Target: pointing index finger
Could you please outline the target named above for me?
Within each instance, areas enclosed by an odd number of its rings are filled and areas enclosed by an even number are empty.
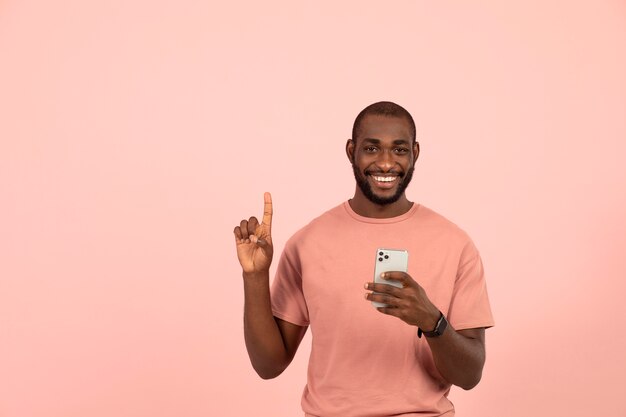
[[[273,206],[272,202],[271,195],[269,192],[265,192],[264,195],[264,211],[263,215],[262,224],[266,225],[267,226],[271,229],[272,218],[273,214]]]

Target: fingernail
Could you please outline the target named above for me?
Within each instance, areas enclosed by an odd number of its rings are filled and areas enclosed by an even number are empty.
[[[384,273],[381,273],[381,278],[386,279],[386,273],[382,272]]]
[[[365,299],[368,299],[368,293],[365,293],[364,296]]]
[[[364,286],[365,289],[369,289],[369,284],[367,283],[365,283]]]

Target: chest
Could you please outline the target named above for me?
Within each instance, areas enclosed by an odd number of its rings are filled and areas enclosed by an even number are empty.
[[[453,249],[442,245],[431,245],[416,238],[387,238],[372,236],[366,239],[353,236],[341,245],[337,245],[339,239],[328,242],[312,242],[316,246],[308,249],[308,253],[302,257],[302,286],[307,303],[312,327],[315,328],[316,321],[332,322],[337,324],[350,325],[360,320],[364,315],[371,314],[373,310],[370,302],[364,299],[366,291],[363,284],[374,281],[374,272],[378,248],[382,247],[407,250],[409,254],[408,261],[408,274],[420,285],[424,288],[430,300],[443,311],[447,310],[453,294],[458,264],[458,256]]]

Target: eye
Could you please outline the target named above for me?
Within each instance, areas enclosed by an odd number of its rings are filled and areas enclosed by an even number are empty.
[[[401,148],[395,148],[394,151],[395,153],[403,155],[408,153],[409,151],[409,149],[404,147],[399,147]]]
[[[377,149],[376,147],[371,145],[368,145],[363,148],[366,153],[373,153],[377,151]]]

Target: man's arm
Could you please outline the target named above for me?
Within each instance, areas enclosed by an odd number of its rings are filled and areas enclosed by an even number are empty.
[[[246,346],[253,368],[262,378],[267,379],[277,377],[286,368],[293,358],[298,347],[307,329],[273,317],[271,309],[269,283],[269,270],[273,255],[273,247],[271,235],[271,226],[273,211],[272,201],[269,193],[264,194],[264,210],[263,219],[261,225],[254,216],[247,220],[242,220],[234,230],[238,258],[243,270],[244,292],[244,333]]]
[[[485,333],[483,328],[458,330],[449,325],[440,337],[426,338],[431,349],[436,367],[445,380],[464,389],[468,390],[477,385],[481,378],[485,359]],[[384,279],[400,281],[403,285],[402,289],[386,284],[367,283],[365,288],[381,294],[366,293],[366,299],[385,303],[389,306],[377,308],[382,313],[395,316],[409,324],[420,328],[425,331],[430,331],[434,329],[441,314],[428,298],[423,288],[406,273],[402,272],[388,272],[383,274]]]
[[[427,338],[427,340],[432,352],[435,364],[440,373],[447,381],[464,389],[468,390],[476,386],[480,381],[485,360],[485,333],[484,328],[468,329],[456,331],[449,324],[447,328],[441,336],[434,338]]]
[[[248,276],[244,272],[244,332],[246,347],[253,367],[262,379],[269,379],[280,375],[291,362],[308,327],[298,326],[283,320],[273,317],[271,309],[269,286],[269,273],[264,273],[256,277]]]

